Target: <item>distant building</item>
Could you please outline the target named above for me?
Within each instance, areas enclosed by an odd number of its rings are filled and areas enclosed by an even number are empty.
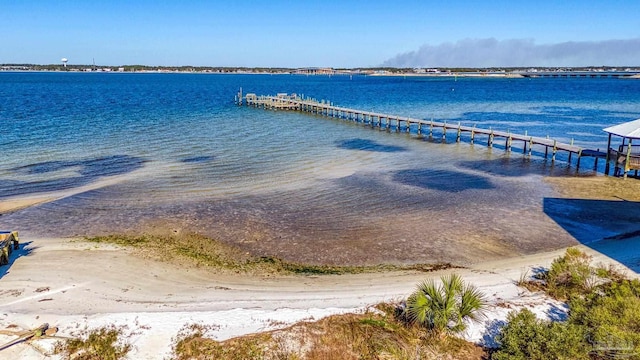
[[[295,74],[314,75],[331,75],[335,74],[335,69],[331,68],[330,68],[308,67],[310,68],[300,68],[295,70],[294,72]]]

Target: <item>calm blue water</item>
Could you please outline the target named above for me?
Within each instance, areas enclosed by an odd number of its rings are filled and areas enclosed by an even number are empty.
[[[601,128],[640,117],[640,81],[612,79],[548,79],[402,78],[346,76],[154,74],[0,73],[0,135],[3,143],[0,167],[0,202],[46,194],[57,201],[0,216],[0,227],[16,227],[33,234],[84,235],[145,229],[161,226],[187,231],[198,231],[256,252],[317,262],[380,261],[381,256],[367,256],[373,247],[390,262],[418,261],[425,258],[414,254],[429,251],[432,259],[468,258],[473,254],[458,254],[441,246],[452,236],[469,237],[470,228],[500,245],[507,238],[494,234],[527,211],[529,222],[509,236],[521,240],[515,252],[536,250],[525,241],[532,231],[540,233],[556,231],[539,210],[541,199],[552,192],[541,180],[542,176],[595,176],[587,160],[579,174],[561,163],[552,164],[539,158],[525,159],[515,149],[513,155],[478,145],[415,138],[404,134],[389,134],[352,124],[295,113],[266,111],[233,105],[233,98],[239,88],[256,94],[295,93],[328,100],[340,106],[434,120],[550,137],[591,148],[605,148],[607,137]],[[459,224],[446,236],[441,233],[453,217]],[[507,250],[483,249],[490,257]],[[411,257],[400,249],[413,249]],[[430,234],[430,241],[423,243],[424,234]]]

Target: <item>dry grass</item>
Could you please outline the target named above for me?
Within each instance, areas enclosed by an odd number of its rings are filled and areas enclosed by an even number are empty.
[[[592,257],[576,248],[568,248],[564,255],[553,260],[551,267],[530,277],[528,271],[522,274],[516,285],[527,289],[532,292],[543,291],[552,297],[562,301],[567,300],[573,296],[581,294],[584,295],[590,293],[596,286],[613,281],[618,282],[626,278],[614,265],[595,267],[591,265]]]
[[[175,360],[198,359],[227,359],[231,360],[238,359],[263,359],[267,351],[269,350],[267,344],[272,340],[271,335],[267,333],[254,335],[249,338],[241,338],[222,343],[206,338],[205,335],[207,327],[200,325],[189,325],[182,329],[177,336],[176,343],[174,347]]]
[[[175,360],[198,359],[258,359],[273,360],[392,359],[404,360],[415,359],[446,359],[479,360],[488,356],[484,349],[474,344],[452,337],[432,337],[424,328],[407,326],[394,317],[395,307],[387,304],[380,304],[376,310],[361,314],[335,315],[316,322],[303,322],[282,330],[246,336],[220,342],[206,338],[203,331],[196,327],[181,333],[176,340],[174,348]]]
[[[284,261],[274,257],[265,256],[261,257],[253,256],[237,248],[197,234],[182,234],[154,235],[149,234],[139,235],[113,235],[85,238],[86,241],[97,243],[109,243],[134,249],[134,253],[144,257],[148,257],[163,261],[178,263],[182,266],[189,264],[214,270],[218,272],[261,274],[303,274],[307,275],[338,274],[351,274],[372,272],[409,270],[427,272],[455,267],[449,263],[441,264],[433,264],[395,265],[385,264],[370,266],[340,266],[305,264]]]
[[[54,353],[60,355],[63,359],[86,360],[117,360],[124,359],[131,349],[131,345],[126,342],[123,338],[123,329],[112,326],[87,331],[77,338],[74,338],[58,342],[55,347]]]

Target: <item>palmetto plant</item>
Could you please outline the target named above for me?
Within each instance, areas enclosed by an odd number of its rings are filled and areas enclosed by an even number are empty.
[[[408,298],[405,313],[406,318],[411,322],[424,326],[435,333],[440,335],[444,333],[456,333],[462,331],[466,328],[465,320],[479,321],[483,317],[487,304],[484,296],[475,286],[465,283],[459,275],[453,274],[441,277],[441,283],[437,283],[432,279],[423,282],[418,285],[416,291]]]

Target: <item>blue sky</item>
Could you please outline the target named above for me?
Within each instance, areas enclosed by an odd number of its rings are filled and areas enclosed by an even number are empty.
[[[162,65],[300,67],[310,66],[369,67],[385,64],[393,66],[460,66],[464,64],[483,66],[528,66],[527,61],[562,66],[582,66],[581,62],[596,62],[590,65],[640,65],[640,0],[581,1],[571,0],[504,1],[500,0],[468,1],[338,1],[334,0],[314,1],[254,0],[234,1],[76,1],[0,0],[0,63],[58,63],[62,57],[69,58],[69,64],[85,64],[116,65],[131,64]]]

